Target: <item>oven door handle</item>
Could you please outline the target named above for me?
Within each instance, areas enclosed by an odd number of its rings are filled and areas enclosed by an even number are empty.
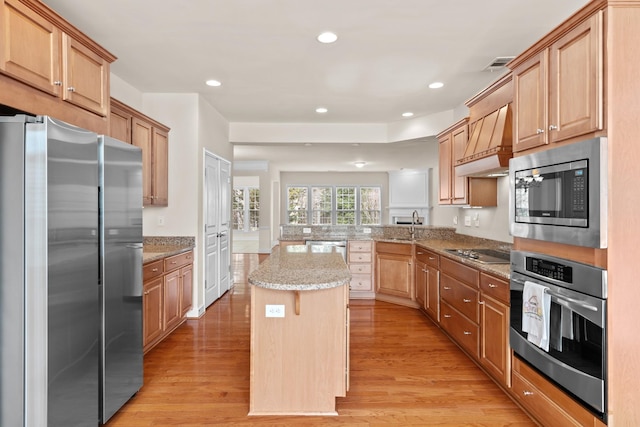
[[[598,311],[598,308],[594,306],[575,299],[562,295],[557,294],[547,289],[546,288],[545,292],[559,300],[563,301],[567,301],[569,303],[573,303],[578,305],[586,309],[596,312]]]
[[[558,300],[565,302],[568,304],[572,303],[591,311],[598,312],[598,307],[591,305],[579,300],[563,295],[558,294],[546,288],[545,292]],[[524,286],[525,282],[524,280],[517,279],[512,277],[510,281],[520,284]]]

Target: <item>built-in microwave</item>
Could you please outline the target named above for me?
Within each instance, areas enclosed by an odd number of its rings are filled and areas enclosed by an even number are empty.
[[[510,187],[510,232],[514,236],[596,248],[607,248],[607,140],[603,136],[584,141],[565,145],[511,159],[509,167]]]

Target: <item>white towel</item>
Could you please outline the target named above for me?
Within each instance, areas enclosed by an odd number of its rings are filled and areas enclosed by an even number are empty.
[[[522,331],[528,333],[528,340],[539,347],[548,352],[549,348],[550,310],[551,302],[551,297],[546,291],[548,287],[531,282],[525,280],[523,296]]]

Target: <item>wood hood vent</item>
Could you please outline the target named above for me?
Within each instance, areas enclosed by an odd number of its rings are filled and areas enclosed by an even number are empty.
[[[504,174],[508,171],[509,160],[512,156],[512,119],[511,102],[472,123],[471,135],[463,157],[456,162],[455,171],[456,176],[485,176]]]

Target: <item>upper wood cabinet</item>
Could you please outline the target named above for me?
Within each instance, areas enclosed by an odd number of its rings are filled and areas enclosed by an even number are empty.
[[[143,206],[168,206],[168,136],[169,128],[113,98],[111,100],[110,135],[115,138],[142,148],[143,168]]]
[[[513,68],[515,121],[514,151],[521,151],[551,143],[563,141],[604,129],[603,108],[604,101],[603,88],[603,12],[599,11],[564,34],[547,47],[529,52],[515,59],[509,66]]]
[[[438,134],[439,148],[439,205],[450,205],[497,206],[497,178],[486,178],[459,176],[455,175],[455,167],[457,160],[463,159],[468,140],[468,132],[467,119],[463,119],[442,132]]]
[[[463,205],[467,203],[468,178],[463,176],[461,177],[455,175],[454,168],[456,161],[463,157],[468,139],[468,130],[467,119],[463,119],[438,135],[439,145],[439,176],[440,180],[439,189],[439,203],[453,205],[459,204]]]
[[[39,1],[0,0],[0,72],[36,89],[102,117],[107,117],[109,110],[109,64],[115,60],[113,56],[97,45]],[[51,101],[38,104],[38,99],[31,97],[10,103],[13,107],[37,114],[49,114],[78,125],[87,125],[76,122],[57,110],[50,107]]]

